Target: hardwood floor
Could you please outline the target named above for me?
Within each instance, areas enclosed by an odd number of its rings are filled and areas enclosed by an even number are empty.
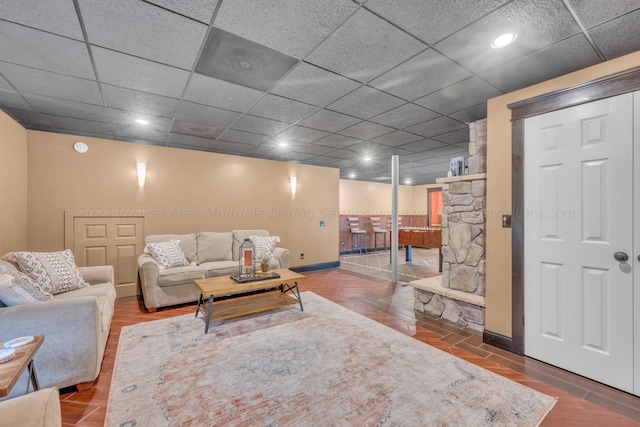
[[[404,285],[398,285],[339,269],[306,273],[307,280],[301,287],[301,291],[310,291],[405,334],[510,379],[560,399],[543,422],[542,426],[640,426],[640,398],[616,390],[529,358],[518,356],[482,343],[482,338],[478,333],[422,316],[416,315],[401,301],[413,290]],[[113,322],[100,375],[93,388],[79,393],[73,388],[61,390],[62,417],[64,426],[103,426],[113,367],[120,331],[123,326],[196,312],[194,303],[160,310],[154,313],[147,313],[140,299],[134,298],[117,300]]]

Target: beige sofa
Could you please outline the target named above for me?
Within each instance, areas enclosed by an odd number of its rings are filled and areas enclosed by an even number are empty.
[[[44,342],[34,357],[40,388],[55,387],[62,388],[76,385],[82,389],[89,388],[100,373],[101,365],[113,315],[116,296],[114,284],[114,272],[112,266],[100,266],[96,267],[78,267],[82,277],[90,286],[55,295],[55,300],[7,307],[0,303],[0,342],[5,342],[18,337],[44,335]],[[26,370],[9,394],[9,398],[24,394],[27,386],[27,375]],[[16,265],[7,261],[0,260],[3,265],[16,269]]]
[[[59,393],[57,388],[48,388],[11,399],[0,402],[0,427],[59,427],[62,425],[61,416],[61,408],[59,398]]]
[[[138,261],[139,272],[145,307],[151,312],[161,307],[197,301],[200,295],[193,280],[234,274],[238,272],[239,261],[238,260],[239,248],[243,241],[253,235],[267,238],[270,234],[265,230],[235,230],[230,232],[203,232],[180,235],[150,235],[145,238],[145,244],[163,242],[173,240],[180,240],[180,246],[191,265],[166,269],[161,268],[151,255],[144,253],[139,256]],[[269,269],[289,268],[289,250],[275,246]]]

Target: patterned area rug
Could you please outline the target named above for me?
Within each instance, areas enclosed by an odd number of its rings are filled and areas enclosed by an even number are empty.
[[[309,292],[302,294],[305,309],[302,313],[297,305],[261,315],[213,324],[208,335],[204,335],[203,319],[187,315],[129,326],[122,329],[110,393],[105,425],[110,427],[159,426],[429,426],[534,426],[539,424],[556,402],[553,398],[492,373],[411,338]]]

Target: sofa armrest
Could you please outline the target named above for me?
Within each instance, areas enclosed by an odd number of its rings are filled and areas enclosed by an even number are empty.
[[[278,260],[280,264],[280,268],[287,269],[289,268],[289,250],[284,248],[276,247],[275,247],[273,251],[273,257],[277,259]]]
[[[57,388],[47,388],[25,395],[0,402],[0,412],[2,415],[0,418],[0,427],[13,427],[17,426],[40,427],[60,427],[62,422],[61,419],[61,408],[59,398],[59,393]]]
[[[158,295],[159,265],[149,254],[141,254],[138,258],[138,263],[140,280],[144,303],[147,309],[154,309],[159,307],[160,303]]]
[[[114,284],[114,269],[110,264],[105,266],[101,266],[79,267],[78,268],[84,280],[91,285],[102,283],[109,283]]]
[[[94,296],[79,296],[79,297],[0,308],[0,341],[7,341],[22,336],[44,335],[44,342],[35,357],[41,387],[55,386],[61,388],[84,382],[92,381],[98,376],[102,360],[101,336],[102,328],[99,299]],[[69,377],[69,369],[73,369],[73,376]]]

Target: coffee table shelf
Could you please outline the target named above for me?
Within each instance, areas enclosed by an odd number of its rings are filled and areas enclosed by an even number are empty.
[[[286,269],[275,270],[279,277],[255,282],[239,283],[228,276],[200,279],[193,281],[200,292],[198,304],[195,315],[202,312],[205,322],[205,334],[208,333],[210,322],[272,310],[281,307],[298,303],[303,312],[303,306],[300,296],[298,283],[304,281],[305,276]],[[222,303],[216,303],[214,308],[214,300],[217,298],[237,296],[242,298],[226,300]],[[246,295],[254,292],[261,292],[265,292],[252,295]]]

